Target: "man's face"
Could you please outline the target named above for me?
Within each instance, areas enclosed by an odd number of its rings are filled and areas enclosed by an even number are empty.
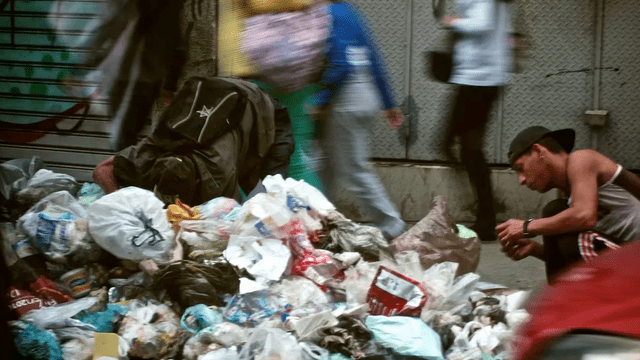
[[[542,193],[549,191],[552,188],[550,184],[550,173],[546,163],[542,159],[539,149],[533,148],[529,154],[525,154],[519,157],[514,163],[513,169],[517,172],[520,185],[526,186],[530,189]]]

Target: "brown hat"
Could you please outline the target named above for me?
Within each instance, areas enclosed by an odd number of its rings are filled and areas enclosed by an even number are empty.
[[[508,155],[508,161],[513,168],[515,162],[519,157],[530,149],[533,144],[546,137],[550,137],[556,140],[564,150],[568,153],[573,149],[575,138],[575,131],[570,128],[552,131],[542,126],[532,126],[521,131],[513,140],[510,145]]]

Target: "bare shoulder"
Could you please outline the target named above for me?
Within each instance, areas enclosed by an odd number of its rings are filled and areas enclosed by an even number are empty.
[[[577,150],[569,154],[568,165],[568,172],[589,173],[597,175],[599,185],[606,183],[615,173],[617,169],[617,165],[613,160],[598,152],[590,149],[585,149],[581,150]]]

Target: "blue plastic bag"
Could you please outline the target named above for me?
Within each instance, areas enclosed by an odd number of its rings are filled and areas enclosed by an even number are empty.
[[[431,360],[444,360],[440,336],[419,318],[399,316],[385,317],[387,316],[367,316],[365,324],[372,334],[374,339],[386,347],[391,349],[395,352],[404,355],[415,356]]]

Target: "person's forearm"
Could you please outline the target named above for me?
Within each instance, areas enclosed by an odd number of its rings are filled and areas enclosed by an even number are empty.
[[[591,230],[596,221],[595,217],[591,214],[586,213],[572,207],[571,207],[551,217],[534,219],[528,224],[527,230],[530,234],[537,235],[553,235]]]

